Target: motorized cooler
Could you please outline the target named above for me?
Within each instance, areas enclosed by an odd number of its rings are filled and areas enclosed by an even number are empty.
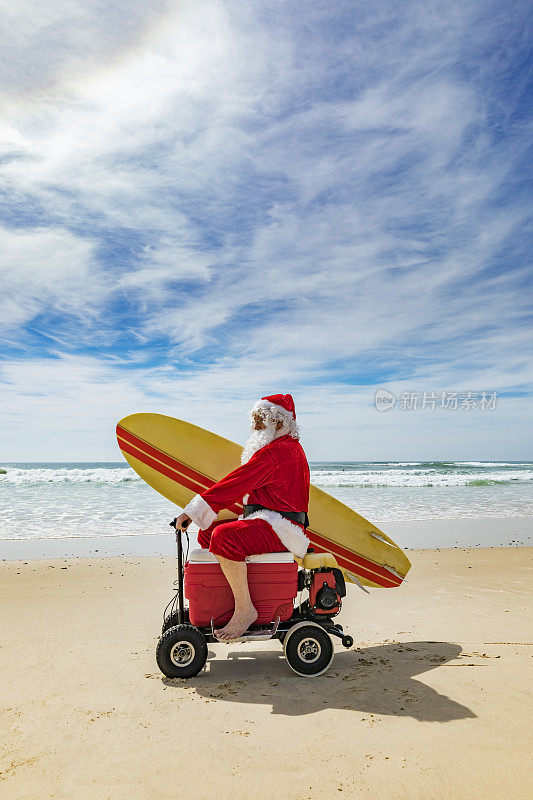
[[[291,552],[282,552],[250,556],[246,557],[249,587],[252,601],[259,615],[255,625],[268,625],[279,617],[281,621],[285,621],[291,617],[293,610],[293,601],[297,593],[297,579],[298,567]],[[230,587],[215,556],[208,550],[197,549],[192,551],[185,565],[184,576],[184,586],[185,596],[189,601],[189,616],[191,624],[200,627],[210,626],[212,619],[216,627],[224,624],[231,618],[234,608],[234,598]]]

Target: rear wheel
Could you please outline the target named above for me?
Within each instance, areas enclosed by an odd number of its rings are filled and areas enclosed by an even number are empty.
[[[311,622],[307,623],[298,623],[286,634],[284,642],[284,653],[291,669],[299,675],[306,677],[315,677],[324,673],[329,667],[333,659],[334,653],[333,643],[328,633],[318,624]]]
[[[161,637],[158,643],[156,654],[157,664],[165,676],[171,678],[189,678],[198,674],[205,665],[207,658],[207,645],[206,638],[200,630],[192,625],[182,624],[169,628]]]

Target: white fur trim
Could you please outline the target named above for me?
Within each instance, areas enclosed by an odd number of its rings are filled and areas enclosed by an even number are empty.
[[[196,525],[202,530],[207,529],[217,517],[217,513],[213,510],[201,496],[200,494],[196,494],[191,500],[183,509],[183,512],[187,514]]]
[[[247,516],[246,519],[252,519],[257,518],[265,520],[270,525],[285,547],[297,557],[303,558],[307,552],[310,541],[299,526],[276,512],[271,510],[259,510]],[[242,514],[238,519],[243,519]]]

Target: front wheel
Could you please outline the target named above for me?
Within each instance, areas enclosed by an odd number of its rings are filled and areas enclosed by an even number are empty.
[[[157,645],[156,656],[158,667],[165,676],[171,678],[189,678],[198,674],[205,665],[207,658],[207,643],[204,634],[197,628],[191,625],[181,624],[170,628],[162,635]]]
[[[286,633],[284,644],[284,653],[290,668],[299,675],[306,677],[315,677],[324,673],[330,666],[334,656],[334,650],[332,641],[328,633],[318,624],[311,622],[307,623],[299,623]]]

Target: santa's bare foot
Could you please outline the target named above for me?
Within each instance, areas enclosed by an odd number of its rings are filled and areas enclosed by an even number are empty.
[[[236,609],[232,617],[224,628],[215,631],[216,636],[223,641],[229,641],[239,637],[255,622],[258,617],[258,613],[252,605],[241,609]]]

